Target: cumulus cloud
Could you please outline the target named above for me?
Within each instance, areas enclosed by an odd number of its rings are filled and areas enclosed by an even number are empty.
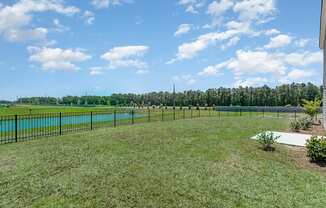
[[[137,46],[129,46],[117,47],[113,48],[101,56],[101,58],[109,62],[109,68],[114,69],[119,68],[123,68],[134,67],[138,69],[142,69],[147,68],[147,63],[143,61],[142,61],[138,58],[142,57],[148,52],[149,48],[148,46],[144,46],[141,45]]]
[[[32,25],[33,17],[33,13],[39,13],[49,11],[55,12],[61,14],[68,15],[72,15],[81,11],[77,8],[72,6],[64,6],[63,1],[55,0],[42,0],[38,1],[32,0],[21,0],[16,3],[12,5],[4,6],[0,8],[0,35],[6,39],[10,41],[21,41],[32,40],[45,39],[48,32],[46,28],[40,27],[35,27]]]
[[[262,86],[268,82],[268,80],[266,78],[262,77],[250,77],[252,78],[242,79],[237,79],[235,83],[234,84],[235,87],[241,87],[239,86],[246,87],[258,87]]]
[[[292,37],[284,34],[280,34],[275,37],[270,38],[270,42],[266,45],[264,47],[269,49],[280,48],[290,44],[292,41]]]
[[[221,71],[227,67],[229,63],[229,61],[227,61],[216,65],[210,66],[207,67],[197,74],[200,76],[215,76],[221,73]]]
[[[264,34],[268,36],[275,35],[281,34],[280,33],[280,31],[274,28],[273,29],[269,29],[264,31]]]
[[[193,77],[192,75],[188,74],[184,75],[177,75],[173,77],[173,81],[185,83],[187,85],[192,85],[196,83],[196,81]]]
[[[251,0],[241,1],[221,0],[219,1],[213,1],[208,7],[208,12],[213,18],[213,22],[204,26],[204,28],[213,28],[223,22],[219,17],[223,18],[222,14],[232,8],[233,12],[236,13],[238,17],[223,24],[224,31],[222,30],[201,35],[193,41],[184,43],[178,46],[178,51],[173,59],[167,62],[169,64],[186,59],[191,59],[210,46],[215,46],[217,42],[221,42],[221,49],[225,49],[237,44],[242,36],[246,35],[250,37],[255,37],[263,34],[268,35],[278,34],[279,30],[273,29],[262,31],[255,31],[254,25],[265,23],[274,18],[277,11],[275,0]],[[182,4],[192,4],[196,2],[193,0],[184,0]]]
[[[295,44],[296,46],[302,48],[306,47],[307,45],[311,40],[306,38],[302,38],[297,40],[296,39]]]
[[[89,70],[89,74],[93,76],[101,75],[103,72],[103,67],[98,66],[96,67],[91,67]]]
[[[314,75],[314,72],[309,70],[295,69],[294,69],[288,73],[288,78],[290,78],[292,80],[296,80],[296,81],[311,77]]]
[[[190,33],[188,32],[192,29],[193,25],[191,24],[180,24],[178,28],[174,35],[175,37],[179,37],[183,35],[184,34]]]
[[[221,15],[232,7],[234,4],[232,0],[223,0],[219,1],[213,1],[208,7],[208,13],[214,16],[219,16]]]
[[[246,0],[244,1],[239,1],[234,5],[233,10],[235,12],[239,14],[239,19],[243,21],[255,21],[258,23],[264,23],[274,18],[277,10],[276,7],[276,0]]]
[[[30,54],[29,61],[34,62],[41,64],[42,69],[47,70],[63,70],[72,71],[77,70],[80,68],[74,64],[77,62],[82,62],[87,60],[91,58],[91,56],[78,49],[67,49],[55,48],[51,48],[43,47],[45,48],[33,47],[29,47],[28,50]]]
[[[179,5],[184,6],[186,10],[186,12],[187,12],[191,13],[196,14],[198,13],[198,9],[204,6],[205,4],[204,5],[204,0],[178,0]]]
[[[286,68],[282,59],[278,54],[269,53],[265,51],[248,51],[238,50],[236,53],[236,57],[228,61],[228,68],[232,70],[236,75],[236,76],[240,76],[246,74],[271,73],[273,73],[279,75],[284,75],[285,73]]]
[[[65,32],[69,30],[69,28],[61,24],[60,20],[56,18],[56,19],[53,20],[53,23],[55,27],[54,28],[55,31],[58,32]]]
[[[131,3],[134,1],[132,0],[91,0],[91,4],[97,9],[103,9],[107,8],[111,6],[116,6],[126,3]]]
[[[323,55],[321,51],[315,52],[303,51],[305,52],[297,53],[290,53],[286,54],[282,53],[278,55],[285,57],[284,58],[285,62],[293,66],[306,66],[311,64],[322,63],[323,61]]]
[[[178,52],[176,55],[176,57],[168,62],[166,63],[171,64],[175,62],[175,61],[187,59],[191,59],[197,55],[197,54],[205,49],[210,45],[214,45],[217,41],[221,41],[226,40],[231,38],[235,35],[239,33],[239,31],[235,30],[229,30],[225,32],[214,32],[205,34],[198,37],[195,41],[186,43],[183,44],[178,47]]]
[[[314,64],[318,64],[322,63],[322,52],[312,52],[306,51],[302,53],[283,53],[279,52],[271,53],[267,51],[250,51],[238,50],[235,57],[227,60],[216,65],[209,66],[202,70],[198,75],[205,76],[214,76],[220,73],[226,69],[232,71],[239,83],[243,84],[243,77],[248,76],[254,76],[267,75],[272,77],[279,82],[289,82],[287,80],[292,80],[297,81],[301,79],[310,77],[314,75],[313,71],[300,69],[292,69],[295,67],[304,67],[304,68],[313,66]],[[251,82],[254,80],[250,80]]]
[[[87,25],[92,25],[95,20],[95,14],[92,12],[87,10],[83,12],[82,18],[84,19],[84,23]]]

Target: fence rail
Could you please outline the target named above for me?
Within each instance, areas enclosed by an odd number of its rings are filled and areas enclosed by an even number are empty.
[[[114,127],[124,125],[131,125],[139,123],[162,121],[168,121],[182,119],[188,119],[200,117],[213,117],[248,116],[279,117],[296,119],[302,111],[302,109],[294,108],[268,107],[226,107],[204,108],[181,108],[177,108],[135,109],[120,109],[109,112],[87,112],[51,113],[23,115],[0,116],[0,144],[10,143],[30,140],[39,137],[56,136],[79,131],[90,131],[98,128],[109,127]]]

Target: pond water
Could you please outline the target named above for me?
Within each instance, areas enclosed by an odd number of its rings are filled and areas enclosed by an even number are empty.
[[[36,118],[30,117],[25,117],[21,119],[19,118],[17,122],[18,126],[18,131],[39,128],[43,128],[60,126],[60,116],[54,116],[52,117],[40,117]],[[86,115],[63,116],[62,115],[61,122],[61,126],[68,125],[74,125],[91,123],[91,115],[90,114]],[[15,120],[0,120],[0,132],[8,132],[15,131]],[[109,122],[114,120],[114,114],[96,114],[92,116],[92,122],[94,123],[105,122]],[[122,113],[120,114],[116,114],[116,119],[117,121],[121,120],[132,119],[132,113]],[[140,114],[134,114],[134,118],[138,118],[143,116]]]

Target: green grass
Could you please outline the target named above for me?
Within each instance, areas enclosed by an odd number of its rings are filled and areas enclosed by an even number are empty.
[[[265,128],[278,130],[288,127],[288,122],[278,119],[266,118],[232,117],[220,119],[212,117],[143,124],[96,130],[92,132],[68,135],[0,146],[0,207],[138,207],[283,207],[324,207],[326,200],[326,174],[302,168],[296,165],[288,148],[279,145],[275,152],[263,152],[256,141],[246,139]]]

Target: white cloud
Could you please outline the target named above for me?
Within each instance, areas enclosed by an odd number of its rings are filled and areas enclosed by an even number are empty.
[[[311,40],[310,39],[302,38],[303,39],[296,40],[295,43],[296,46],[302,48],[306,47],[306,46]]]
[[[185,83],[187,85],[192,85],[196,83],[196,81],[193,77],[192,75],[188,74],[186,75],[177,75],[173,77],[173,81]]]
[[[67,70],[69,71],[74,70],[78,70],[79,68],[73,63],[77,62],[80,62],[85,61],[91,58],[91,56],[78,49],[69,49],[53,48],[49,48],[43,47],[45,48],[33,47],[28,47],[28,48],[30,55],[29,61],[40,63],[42,67],[42,69],[47,70]]]
[[[178,28],[174,35],[175,37],[179,37],[184,34],[186,34],[192,29],[193,25],[191,24],[180,24]]]
[[[204,69],[200,72],[197,74],[200,76],[215,76],[219,74],[222,70],[226,68],[229,63],[228,61],[224,62],[223,62],[219,64],[213,66],[209,66]]]
[[[323,53],[320,51],[316,52],[312,52],[306,51],[305,52],[297,53],[293,53],[285,54],[283,53],[279,55],[282,56],[283,56],[285,60],[285,62],[293,66],[306,66],[312,64],[322,63],[323,61]]]
[[[197,14],[198,12],[197,10],[202,7],[204,6],[204,1],[202,0],[178,0],[179,5],[181,5],[185,7],[186,8],[186,12],[193,13],[193,14]]]
[[[116,6],[126,3],[131,3],[134,1],[132,0],[91,0],[91,4],[97,9],[102,9],[107,8],[111,6]]]
[[[225,32],[214,32],[205,34],[198,37],[195,41],[183,44],[178,47],[178,52],[176,55],[176,57],[168,62],[166,63],[171,64],[175,62],[175,61],[187,59],[191,59],[197,55],[200,52],[205,49],[210,45],[212,45],[216,43],[216,41],[220,41],[228,39],[233,37],[234,35],[240,33],[236,30],[229,30]]]
[[[296,80],[296,81],[311,77],[314,75],[314,72],[306,70],[296,69],[294,69],[288,73],[288,78],[290,78],[292,80]]]
[[[135,72],[138,74],[148,74],[149,72],[149,70],[145,69],[139,69]]]
[[[280,31],[276,29],[269,29],[265,31],[264,30],[264,34],[268,36],[272,35],[276,35],[280,34]]]
[[[82,18],[84,19],[84,23],[87,25],[92,25],[95,20],[95,16],[93,12],[87,10],[83,13]]]
[[[41,39],[45,39],[47,32],[47,28],[37,27],[32,26],[33,14],[42,12],[51,11],[61,14],[68,15],[72,15],[79,12],[78,8],[71,6],[65,6],[62,1],[48,0],[42,0],[38,1],[32,0],[21,0],[16,3],[10,6],[5,6],[0,8],[0,35],[10,41],[21,41]]]
[[[232,70],[236,75],[237,76],[248,74],[269,73],[273,73],[279,75],[284,75],[285,73],[286,68],[284,64],[284,62],[277,54],[269,53],[265,51],[248,51],[238,50],[236,53],[236,57],[230,60],[229,61],[228,68]]]
[[[226,49],[235,45],[240,41],[240,38],[238,37],[234,37],[230,39],[227,43],[222,45],[221,48],[222,50],[226,50]]]
[[[69,30],[69,28],[61,24],[62,23],[58,20],[60,19],[55,19],[54,18],[53,23],[55,27],[54,30],[58,32],[65,32]]]
[[[257,23],[264,23],[270,20],[274,17],[277,10],[276,7],[276,0],[245,0],[243,1],[239,1],[234,5],[233,10],[234,12],[239,13],[239,19],[243,21],[257,21]]]
[[[214,1],[208,6],[208,10],[207,13],[211,15],[213,18],[211,24],[208,24],[204,26],[204,28],[211,29],[215,28],[219,26],[223,23],[223,13],[224,13],[231,8],[234,4],[232,0],[222,0],[218,1]]]
[[[89,74],[93,76],[101,75],[103,72],[103,67],[98,66],[96,67],[95,67],[90,68],[89,72],[90,70]]]
[[[221,15],[232,7],[234,4],[232,0],[220,0],[220,2],[216,1],[213,1],[208,7],[208,13],[211,15],[215,16],[219,16]]]
[[[266,51],[250,51],[238,50],[235,57],[216,65],[208,66],[197,74],[203,76],[215,76],[219,74],[224,70],[227,69],[232,71],[237,80],[236,85],[253,85],[254,82],[262,82],[262,79],[245,79],[242,77],[255,76],[262,77],[259,75],[267,75],[273,78],[276,82],[283,83],[289,83],[292,81],[298,81],[316,75],[310,70],[305,70],[294,68],[297,67],[308,67],[314,64],[322,64],[322,52],[311,52],[307,51],[300,53],[286,53],[276,52],[274,53]]]
[[[284,34],[280,34],[275,37],[270,38],[270,42],[266,45],[263,47],[270,49],[276,48],[280,48],[290,44],[292,41],[292,37]]]
[[[113,69],[120,68],[134,67],[138,69],[142,69],[147,68],[147,63],[140,60],[138,59],[143,56],[148,52],[149,48],[148,46],[125,46],[123,47],[117,47],[113,48],[101,56],[101,58],[107,61],[109,61],[109,68]]]
[[[252,78],[248,78],[243,80],[241,79],[237,79],[234,85],[236,87],[242,86],[243,87],[257,87],[262,86],[268,82],[269,81],[265,78],[261,77],[254,77]]]

